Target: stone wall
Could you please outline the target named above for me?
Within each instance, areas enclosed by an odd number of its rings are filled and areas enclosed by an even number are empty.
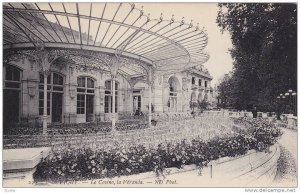
[[[280,155],[280,149],[278,144],[274,144],[276,145],[271,146],[269,152],[258,152],[254,150],[249,151],[246,155],[235,158],[223,158],[216,161],[212,163],[211,167],[212,171],[212,178],[215,182],[219,180],[227,186],[238,186],[242,187],[257,186],[266,187],[270,185],[274,179],[276,174],[277,168],[277,161]]]

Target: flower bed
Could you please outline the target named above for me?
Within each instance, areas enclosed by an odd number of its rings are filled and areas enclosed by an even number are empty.
[[[49,135],[57,135],[78,134],[98,133],[111,132],[111,122],[104,122],[96,123],[93,122],[89,123],[64,124],[54,125],[49,125],[47,131]],[[39,125],[39,127],[26,125],[14,125],[16,126],[11,126],[7,128],[4,128],[3,132],[4,136],[10,136],[8,135],[14,136],[29,135],[41,135],[43,130]],[[142,119],[131,117],[131,119],[127,119],[119,120],[116,124],[116,130],[120,131],[133,130],[138,130],[147,128],[148,124],[147,119]],[[168,122],[177,121],[187,120],[193,118],[190,113],[154,113],[152,118],[156,122],[158,122],[157,126],[162,125],[168,124]]]
[[[3,130],[3,134],[4,136],[7,135],[41,135],[42,133],[42,128],[30,126],[17,126],[13,127],[9,127],[5,128],[5,126]]]
[[[216,137],[209,141],[205,142],[198,138],[187,140],[183,139],[180,143],[162,143],[155,147],[146,147],[143,145],[138,145],[125,148],[118,146],[104,149],[102,148],[96,148],[92,149],[87,147],[83,148],[76,148],[68,146],[58,149],[53,149],[51,154],[39,164],[34,175],[35,181],[46,181],[55,182],[67,180],[79,180],[105,178],[110,178],[123,175],[129,175],[152,171],[156,172],[157,175],[164,172],[164,168],[176,167],[180,168],[184,165],[196,164],[200,168],[206,165],[211,161],[226,156],[232,157],[245,154],[248,150],[253,149],[260,151],[267,150],[269,146],[275,143],[281,134],[280,130],[276,129],[270,124],[258,120],[254,122],[250,121],[252,125],[250,128],[234,136],[222,138]]]
[[[78,134],[99,133],[111,132],[111,122],[102,122],[100,123],[88,123],[70,124],[66,125],[66,124],[48,126],[48,127],[47,131],[49,135],[59,135]],[[14,135],[18,136],[25,135],[41,135],[42,133],[42,128],[40,127],[10,127],[12,128],[8,128],[4,129],[4,135]],[[133,130],[144,129],[148,127],[148,123],[143,122],[145,121],[137,120],[123,120],[121,121],[116,123],[116,130],[120,131]]]
[[[242,125],[246,128],[254,130],[265,130],[265,131],[274,133],[274,135],[278,136],[282,134],[280,129],[277,127],[276,126],[276,122],[267,120],[268,119],[258,118],[254,119],[246,117],[242,117],[238,118],[232,118],[234,123],[238,125]]]
[[[193,118],[192,114],[189,112],[184,112],[182,113],[153,113],[152,118],[157,121],[159,122],[170,121],[176,121],[185,120]]]
[[[257,144],[258,149],[265,149],[267,143],[267,145],[271,145],[275,143],[277,138],[281,136],[282,135],[282,131],[277,127],[276,127],[275,123],[269,121],[261,118],[255,119],[244,117],[240,117],[242,118],[235,118],[234,121],[237,124],[241,124],[245,126],[249,129],[246,131],[239,131],[244,133],[246,132],[251,133],[252,136],[258,141]]]

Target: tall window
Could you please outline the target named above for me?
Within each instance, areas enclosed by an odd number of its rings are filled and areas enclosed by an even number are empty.
[[[195,77],[192,77],[192,83],[194,86],[195,82]]]
[[[207,81],[205,81],[205,89],[207,86]]]
[[[21,93],[21,79],[22,71],[16,67],[15,67],[11,65],[6,65],[5,69],[3,97],[3,120],[4,128],[5,130],[6,126],[12,123],[16,123],[19,122],[20,115]]]
[[[202,82],[200,78],[198,81],[199,86],[202,86]]]
[[[21,89],[21,71],[17,68],[13,66],[9,65],[6,66],[5,84],[5,88],[10,89],[18,90]]]
[[[55,110],[57,110],[61,115],[61,106],[62,100],[61,96],[63,93],[63,76],[60,75],[60,74],[53,72],[51,72],[47,77],[47,114],[50,115],[51,113],[51,108],[53,103],[55,106]],[[40,73],[39,93],[39,115],[43,115],[43,111],[44,107],[43,108],[44,98],[44,75]],[[55,101],[51,99],[55,97]]]
[[[170,78],[169,85],[170,96],[177,96],[177,92],[176,83],[173,78],[171,80]]]
[[[77,80],[78,87],[77,88],[77,114],[93,114],[94,110],[94,103],[95,87],[94,80],[88,77],[78,77]]]
[[[79,94],[77,96],[77,114],[85,114],[85,95]]]
[[[104,107],[105,113],[112,113],[112,81],[109,80],[105,82],[105,105]],[[115,82],[115,111],[117,114],[118,106],[118,84],[119,83]]]
[[[176,111],[177,109],[177,86],[176,81],[174,77],[171,77],[168,82],[169,84],[169,106],[171,111]]]

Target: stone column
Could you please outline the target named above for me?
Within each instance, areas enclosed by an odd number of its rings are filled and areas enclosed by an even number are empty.
[[[153,75],[151,70],[149,70],[148,78],[149,94],[149,105],[148,107],[149,113],[148,115],[149,127],[151,127],[152,113],[152,107],[151,109],[152,105],[151,106],[152,102],[152,91],[153,79]]]
[[[36,125],[38,120],[37,119],[38,115],[39,117],[39,109],[37,108],[35,108],[39,106],[38,102],[39,100],[39,79],[34,79],[35,77],[38,73],[37,71],[33,71],[37,74],[33,75],[31,75],[31,77],[26,80],[28,81],[23,80],[22,99],[23,99],[22,110],[23,111],[22,116],[23,117],[27,116],[29,122],[32,124]]]
[[[183,110],[182,111],[183,107],[182,109],[183,103],[183,96],[182,92],[184,92],[180,89],[178,90],[177,91],[177,101],[176,108],[176,112],[182,112]]]
[[[162,88],[163,104],[163,112],[169,112],[169,108],[168,104],[169,98],[169,88],[168,77],[167,75],[163,75],[162,80]]]
[[[131,113],[135,113],[133,111],[133,89],[131,86],[128,92],[129,98],[129,110]]]
[[[182,111],[188,111],[189,107],[189,100],[190,100],[188,92],[189,91],[188,86],[189,79],[187,78],[183,78],[182,81]]]
[[[133,112],[133,93],[134,85],[134,81],[129,80],[128,84],[129,86],[127,90],[127,94],[129,99],[129,102],[128,109],[130,113],[134,114],[136,112]]]
[[[116,116],[115,111],[115,81],[116,77],[112,75],[112,112],[111,116],[112,124],[112,132],[115,132]]]
[[[119,57],[117,56],[113,56],[111,60],[111,72],[112,82],[111,80],[112,86],[111,85],[112,95],[112,111],[111,115],[112,125],[112,132],[114,133],[116,131],[115,128],[116,121],[115,106],[115,83],[117,75],[117,72],[120,64]]]
[[[52,51],[44,49],[44,45],[39,45],[35,48],[37,49],[36,54],[36,62],[38,62],[42,69],[42,70],[44,77],[44,92],[43,117],[43,134],[46,135],[47,133],[47,121],[48,117],[47,112],[47,77],[50,71],[51,64],[58,58],[58,55],[56,51]]]
[[[152,85],[149,85],[149,126],[151,127],[152,113],[152,108],[151,110],[152,104],[151,106],[152,99],[151,94],[152,96],[152,87],[151,89]]]
[[[94,121],[96,122],[100,121],[98,119],[98,115],[100,119],[101,103],[101,90],[100,92],[101,88],[99,82],[98,84],[95,88],[95,96],[94,103],[95,101],[94,117]]]
[[[43,134],[46,135],[47,133],[47,122],[48,118],[47,111],[47,80],[48,72],[46,71],[43,72],[44,78],[44,88],[43,93],[44,91],[43,95],[44,93],[43,113]]]

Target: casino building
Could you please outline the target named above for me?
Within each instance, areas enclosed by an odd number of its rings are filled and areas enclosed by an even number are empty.
[[[152,113],[178,113],[191,111],[190,105],[191,101],[200,102],[204,100],[212,103],[213,93],[211,83],[212,77],[203,65],[209,58],[208,54],[203,51],[207,44],[207,36],[204,30],[193,24],[182,21],[177,22],[172,18],[166,21],[162,16],[158,19],[151,19],[133,4],[103,3],[33,3],[4,3],[3,8],[3,113],[4,125],[23,122],[35,124],[42,124],[45,129],[48,124],[59,123],[78,123],[111,121],[113,125],[117,120],[130,117],[134,115],[148,115],[150,122]]]

